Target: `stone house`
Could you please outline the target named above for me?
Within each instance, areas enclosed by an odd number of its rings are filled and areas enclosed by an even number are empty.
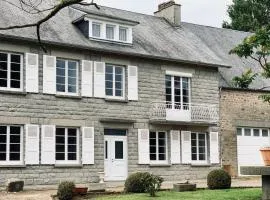
[[[270,81],[259,76],[252,82],[249,89],[243,89],[235,88],[232,83],[233,77],[238,76],[249,68],[251,68],[253,72],[261,72],[261,68],[255,61],[248,59],[241,59],[235,55],[229,55],[228,52],[238,44],[246,37],[251,34],[246,32],[201,26],[191,25],[192,31],[194,33],[208,46],[218,55],[221,60],[228,64],[232,68],[219,68],[220,107],[220,115],[219,122],[221,141],[221,165],[234,176],[239,176],[239,167],[242,166],[263,165],[263,161],[260,155],[259,149],[265,145],[269,145],[270,109],[269,104],[265,103],[257,97],[268,92],[269,92]]]

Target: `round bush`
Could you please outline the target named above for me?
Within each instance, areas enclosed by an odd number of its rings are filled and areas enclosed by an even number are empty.
[[[145,180],[149,179],[151,176],[151,174],[147,172],[139,172],[132,174],[126,179],[125,184],[125,192],[139,193],[143,193],[146,192],[148,186]]]
[[[209,190],[210,189],[229,189],[231,186],[231,176],[225,171],[221,169],[217,170],[214,170],[209,173],[207,177],[207,182]]]
[[[65,181],[66,182],[61,182],[58,186],[57,197],[58,195],[59,200],[72,200],[73,194],[73,189],[75,188],[75,184],[73,182]]]

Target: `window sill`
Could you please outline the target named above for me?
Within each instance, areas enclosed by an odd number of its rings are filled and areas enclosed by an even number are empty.
[[[6,164],[8,165],[0,165],[0,168],[26,168],[26,165],[10,165]]]
[[[26,96],[27,94],[27,92],[21,91],[17,91],[3,90],[0,89],[0,93],[9,94],[19,95],[23,95]]]
[[[110,98],[105,98],[105,101],[110,102],[115,102],[128,103],[129,101],[124,99],[120,99]]]
[[[173,165],[169,164],[151,164],[148,166],[153,167],[170,167]]]
[[[202,163],[202,164],[191,163],[191,167],[211,167],[211,164],[205,163],[206,164]]]
[[[54,167],[57,168],[81,168],[84,166],[81,164],[55,164]]]
[[[78,96],[73,95],[63,94],[56,94],[55,96],[58,98],[67,98],[78,99],[82,99],[82,97],[77,95]]]

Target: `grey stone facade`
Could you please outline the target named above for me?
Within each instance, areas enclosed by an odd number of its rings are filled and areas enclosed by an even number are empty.
[[[16,93],[4,92],[0,91],[0,124],[6,125],[11,124],[23,125],[28,124],[51,125],[71,127],[92,126],[95,128],[95,165],[85,165],[77,168],[65,167],[59,168],[55,166],[49,165],[23,166],[15,168],[1,166],[0,171],[0,185],[3,185],[7,179],[16,177],[25,180],[26,185],[41,184],[56,184],[64,180],[72,180],[77,183],[98,182],[98,172],[104,171],[104,128],[124,128],[128,130],[128,172],[131,173],[138,171],[149,171],[162,176],[167,180],[176,181],[185,180],[186,178],[193,179],[205,178],[208,172],[213,169],[219,167],[219,165],[200,166],[182,165],[155,166],[143,165],[138,165],[138,129],[144,129],[168,131],[173,130],[208,131],[209,127],[194,124],[188,125],[157,125],[149,123],[149,110],[153,101],[165,101],[165,70],[171,70],[183,72],[188,72],[193,74],[191,86],[192,103],[202,103],[219,105],[218,72],[217,68],[210,68],[162,61],[158,61],[122,56],[116,56],[94,52],[52,47],[48,48],[50,54],[58,57],[78,60],[87,59],[97,61],[101,61],[125,65],[133,65],[138,66],[139,101],[116,101],[107,99],[74,97],[42,94],[42,52],[38,51],[36,46],[29,44],[17,43],[16,44],[1,41],[0,51],[8,51],[21,53],[32,52],[39,53],[39,57],[40,61],[39,66],[39,94]],[[123,121],[118,123],[107,121],[101,122],[103,118],[136,120],[132,123]]]

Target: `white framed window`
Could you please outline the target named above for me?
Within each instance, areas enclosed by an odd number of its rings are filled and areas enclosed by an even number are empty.
[[[23,127],[14,125],[8,126],[6,126],[0,125],[0,165],[19,165],[23,164],[23,158],[22,160],[23,154],[23,137],[22,128]]]
[[[236,130],[236,132],[237,136],[254,137],[269,137],[269,129],[265,128],[257,128],[243,127],[245,128],[241,127],[237,127]]]
[[[166,132],[159,131],[155,132],[152,132],[151,130],[149,139],[150,149],[150,162],[155,163],[167,163],[167,136]]]
[[[96,22],[92,22],[92,37],[95,37],[100,38],[101,36],[101,23]]]
[[[260,135],[260,129],[253,129],[253,136],[255,137],[259,137]]]
[[[188,110],[190,109],[190,78],[186,77],[174,76],[170,75],[166,75],[165,79],[166,91],[166,98],[167,108],[169,109]]]
[[[21,54],[0,52],[0,88],[1,90],[20,91],[23,89],[22,83],[23,83],[22,79],[23,75],[23,69],[22,71],[23,65],[23,57]]]
[[[262,129],[262,137],[268,137],[269,135],[269,130],[267,129]]]
[[[56,157],[55,155],[56,160],[56,164],[78,164],[79,162],[79,132],[77,128],[69,128],[57,127],[56,130]]]
[[[125,87],[124,86],[125,80],[124,82],[125,73],[125,69],[123,66],[119,66],[110,64],[106,64],[105,77],[105,93],[107,97],[124,98],[124,91]]]
[[[106,39],[113,40],[115,39],[115,26],[114,25],[106,24]]]
[[[124,27],[121,27],[120,25],[119,30],[119,40],[122,41],[126,42],[127,41],[128,33],[128,28]]]
[[[192,156],[191,154],[192,162],[195,163],[206,163],[207,161],[207,134],[205,133],[196,133],[192,132],[191,135],[191,150]]]
[[[244,131],[244,136],[251,136],[251,129],[249,128],[245,128]]]
[[[60,59],[57,59],[56,68],[56,89],[57,93],[61,94],[76,95],[78,94],[78,62],[76,61]]]

